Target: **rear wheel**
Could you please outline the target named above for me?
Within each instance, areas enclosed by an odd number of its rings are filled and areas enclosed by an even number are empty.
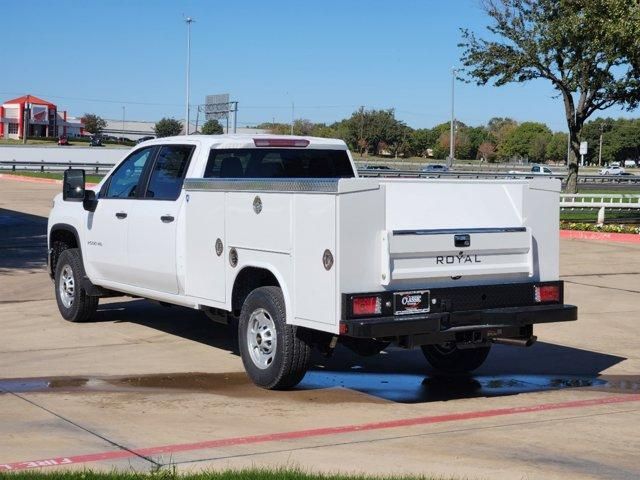
[[[85,274],[79,249],[74,248],[62,251],[57,260],[55,276],[55,287],[56,299],[60,313],[67,320],[74,322],[81,322],[90,320],[95,312],[98,305],[98,297],[93,296],[89,296],[81,286],[81,281]]]
[[[424,355],[433,368],[441,372],[450,374],[470,372],[480,367],[486,359],[490,351],[490,346],[460,349],[455,343],[452,342],[440,345],[425,345],[421,347]]]
[[[282,292],[278,287],[267,286],[255,289],[247,297],[242,307],[238,327],[238,338],[241,355],[246,372],[253,382],[262,388],[278,390],[292,388],[300,382],[306,373],[310,358],[311,348],[305,337],[303,329],[286,324],[286,313]]]

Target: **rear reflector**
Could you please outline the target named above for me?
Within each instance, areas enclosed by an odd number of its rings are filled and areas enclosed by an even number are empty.
[[[381,313],[381,309],[382,301],[380,296],[368,296],[366,297],[354,297],[352,300],[352,312],[354,316],[371,315],[377,315]]]
[[[254,138],[254,143],[256,147],[307,147],[310,142],[305,139],[299,139],[277,138]]]
[[[536,285],[534,288],[535,301],[538,303],[560,302],[560,285]]]

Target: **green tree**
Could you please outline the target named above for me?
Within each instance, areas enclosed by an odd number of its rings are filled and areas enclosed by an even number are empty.
[[[411,150],[413,154],[427,159],[428,154],[428,150],[432,150],[439,138],[439,133],[431,129],[415,129],[411,135]]]
[[[95,114],[85,113],[81,120],[85,130],[90,133],[95,135],[101,133],[107,125],[107,122],[101,117]]]
[[[539,162],[545,160],[546,147],[552,137],[552,133],[544,124],[533,122],[524,122],[510,132],[502,144],[501,154],[509,158],[516,159],[527,159],[530,161]]]
[[[165,137],[180,135],[183,127],[181,122],[173,118],[163,118],[155,124],[154,129],[155,133],[158,138]]]
[[[215,119],[207,120],[203,125],[201,129],[201,133],[205,135],[210,135],[223,134],[224,130],[222,126],[219,121]]]
[[[618,104],[632,110],[640,101],[640,2],[627,0],[492,0],[484,2],[484,8],[490,19],[490,39],[483,39],[467,29],[462,29],[463,40],[460,46],[464,48],[462,57],[466,78],[483,85],[493,80],[497,87],[514,82],[525,82],[536,79],[548,80],[562,99],[571,142],[571,150],[567,191],[576,192],[577,182],[580,136],[584,122],[595,112]]]
[[[560,132],[555,132],[549,140],[546,147],[545,158],[549,161],[561,162],[565,160],[567,152],[568,138],[567,134]]]

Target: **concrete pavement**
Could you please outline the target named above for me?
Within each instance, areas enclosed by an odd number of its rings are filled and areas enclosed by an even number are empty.
[[[268,392],[252,386],[245,377],[232,334],[193,310],[166,308],[144,300],[117,298],[102,302],[96,322],[83,324],[66,323],[58,314],[51,283],[44,269],[44,228],[51,198],[61,187],[0,180],[0,393],[0,470],[61,464],[65,468],[131,468],[141,471],[173,463],[179,471],[232,467],[296,465],[310,470],[376,473],[415,473],[472,478],[638,478],[640,474],[640,337],[636,331],[640,312],[640,246],[580,241],[562,241],[562,274],[566,284],[567,302],[580,306],[580,321],[536,327],[539,343],[528,349],[494,347],[486,364],[471,377],[452,379],[435,377],[419,352],[390,349],[377,357],[361,358],[341,348],[333,358],[314,357],[314,366],[295,392]]]

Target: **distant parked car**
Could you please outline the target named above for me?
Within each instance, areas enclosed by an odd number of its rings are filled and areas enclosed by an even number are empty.
[[[90,140],[90,146],[93,147],[99,147],[103,146],[102,139],[98,136],[92,136]]]
[[[367,165],[363,168],[366,170],[387,170],[385,171],[393,170],[392,168],[386,165]]]
[[[439,164],[429,164],[424,167],[423,166],[422,172],[431,173],[437,173],[448,172],[449,168],[445,165]]]
[[[604,168],[599,171],[600,176],[601,175],[624,175],[625,173],[625,169],[617,165],[613,165]]]
[[[60,146],[65,146],[69,145],[69,142],[67,137],[65,136],[59,136],[57,144]]]
[[[554,173],[547,167],[542,165],[538,165],[536,164],[532,166],[531,171],[532,173],[539,174],[550,175]]]
[[[144,136],[136,141],[136,145],[137,144],[150,140],[152,140],[156,137],[150,136]]]

